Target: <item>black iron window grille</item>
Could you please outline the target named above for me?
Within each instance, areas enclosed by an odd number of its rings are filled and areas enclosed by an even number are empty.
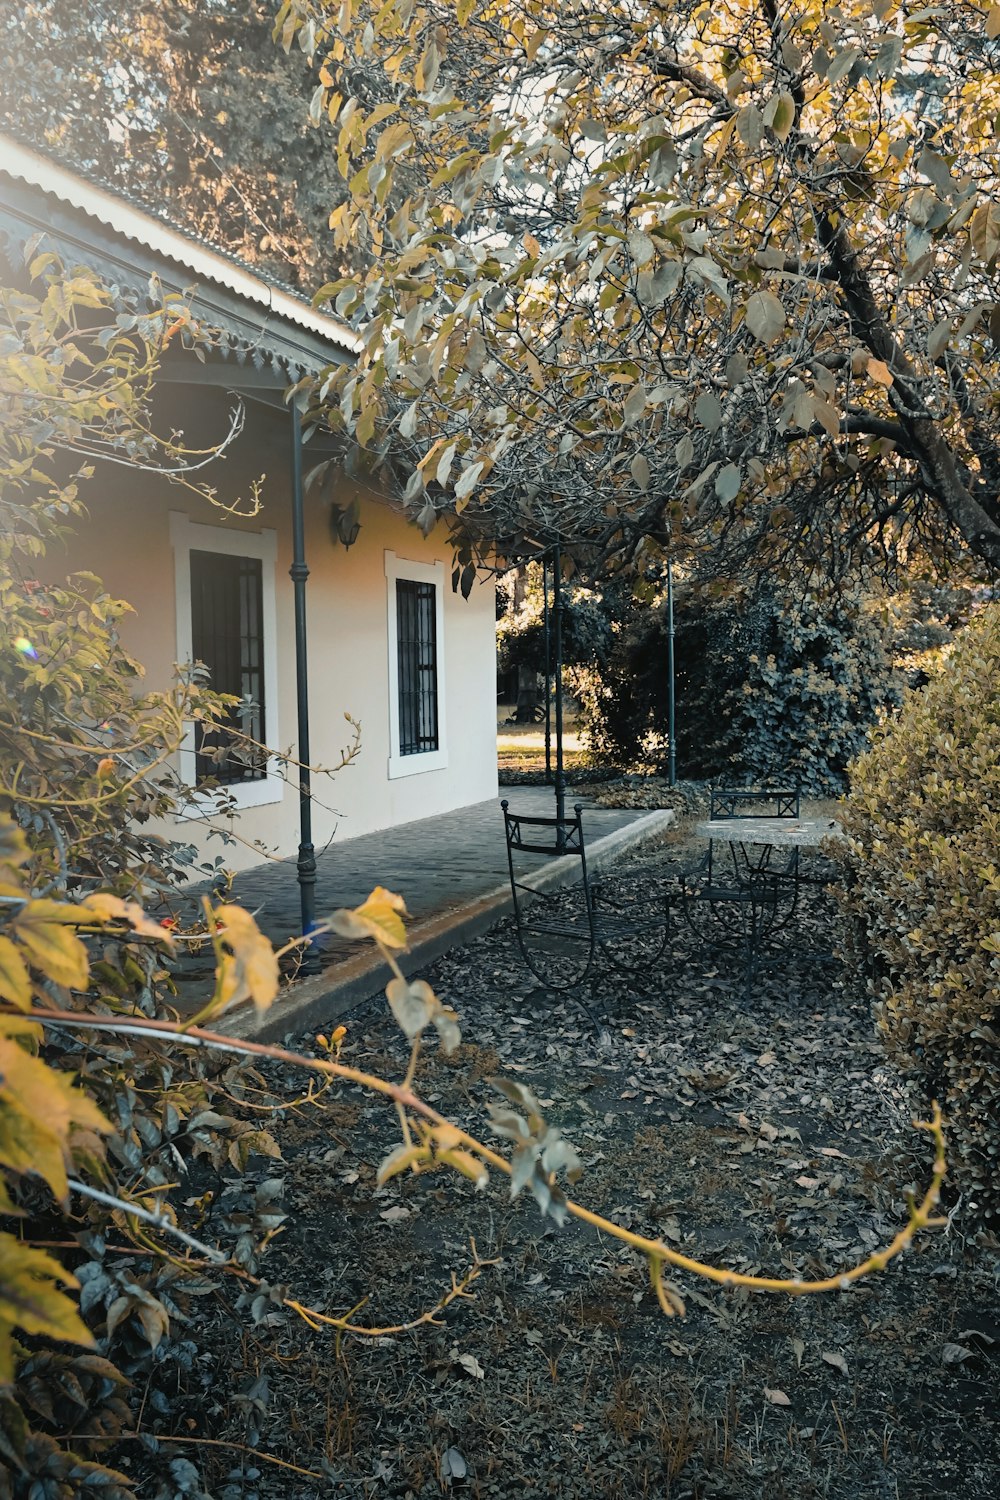
[[[190,553],[192,619],[192,656],[209,669],[211,689],[240,698],[240,702],[231,708],[225,722],[213,728],[195,724],[196,784],[211,779],[225,785],[264,779],[266,772],[266,756],[261,749],[265,736],[264,666],[262,560],[192,549]]]
[[[436,585],[399,578],[396,582],[397,655],[398,663],[399,751],[401,756],[431,752],[439,749],[436,602]]]

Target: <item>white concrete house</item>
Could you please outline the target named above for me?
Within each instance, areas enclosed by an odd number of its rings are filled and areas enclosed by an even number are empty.
[[[186,292],[200,318],[227,333],[227,350],[203,364],[172,344],[158,381],[157,422],[181,429],[194,447],[218,441],[236,401],[244,410],[243,430],[206,478],[226,501],[249,494],[251,482],[263,473],[260,514],[244,519],[228,516],[160,475],[103,463],[85,495],[91,517],[65,556],[49,560],[52,571],[91,570],[137,610],[124,624],[125,643],[145,666],[149,688],[167,686],[176,662],[203,659],[220,690],[241,694],[255,705],[243,723],[271,747],[299,754],[306,740],[313,764],[332,764],[351,735],[345,713],[360,721],[363,747],[355,762],[332,782],[314,775],[309,805],[276,765],[222,767],[237,805],[240,843],[225,850],[226,864],[241,869],[260,861],[257,846],[305,861],[335,833],[338,841],[495,797],[495,604],[492,580],[476,584],[468,601],[451,590],[451,553],[443,526],[425,538],[379,494],[339,475],[331,492],[304,491],[300,477],[331,451],[318,436],[304,446],[282,393],[302,373],[352,359],[358,345],[352,331],[258,273],[17,141],[0,136],[0,248],[8,275],[23,274],[23,245],[37,235],[69,261],[90,265],[111,283],[141,294],[152,274],[169,290]],[[220,847],[197,811],[182,826],[163,830],[216,854]],[[335,535],[337,511],[358,496],[358,536],[348,551]],[[192,726],[179,768],[190,783],[207,774]],[[295,506],[302,517],[298,565],[295,569]]]

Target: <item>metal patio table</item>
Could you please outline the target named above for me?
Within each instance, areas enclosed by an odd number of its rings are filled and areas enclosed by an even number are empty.
[[[801,873],[797,852],[803,848],[818,849],[825,840],[843,837],[839,823],[831,818],[735,817],[705,820],[696,825],[696,834],[707,841],[733,845],[734,867],[739,863],[736,852],[739,848],[743,865],[751,873],[746,883],[746,904],[752,909],[748,930],[745,915],[740,918],[738,905],[731,908],[734,938],[740,938],[746,960],[746,992],[761,961],[761,946],[777,942],[778,948],[787,947],[789,927],[796,912],[802,885],[827,885],[825,878]],[[785,851],[790,861],[780,872],[771,864],[771,855]],[[754,899],[754,883],[760,880],[769,894],[761,903]],[[816,961],[829,961],[830,954],[802,954]],[[717,917],[722,918],[727,902],[714,904]],[[698,931],[691,911],[687,911],[689,926]],[[780,889],[787,888],[787,897],[781,900]]]
[[[696,833],[703,838],[736,844],[788,848],[818,847],[825,838],[842,838],[842,831],[837,820],[826,818],[809,818],[735,817],[702,821],[696,827]]]

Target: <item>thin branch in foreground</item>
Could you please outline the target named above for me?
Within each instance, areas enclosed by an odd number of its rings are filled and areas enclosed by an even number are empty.
[[[68,1186],[78,1194],[137,1218],[175,1237],[213,1263],[220,1265],[227,1263],[229,1258],[224,1252],[209,1246],[191,1236],[179,1228],[168,1215],[153,1212],[135,1203],[104,1192],[76,1179],[69,1179]]]
[[[946,1171],[944,1132],[940,1107],[934,1103],[931,1121],[914,1121],[915,1127],[930,1132],[936,1148],[931,1181],[921,1201],[910,1200],[908,1221],[886,1247],[844,1271],[818,1279],[760,1277],[729,1270],[681,1254],[663,1242],[639,1235],[567,1198],[565,1204],[566,1213],[642,1253],[649,1266],[653,1288],[665,1313],[683,1312],[681,1296],[662,1283],[662,1267],[668,1265],[727,1288],[739,1286],[798,1297],[846,1289],[864,1276],[883,1269],[909,1247],[918,1232],[945,1222],[935,1216]],[[514,1172],[507,1159],[446,1119],[410,1089],[339,1062],[309,1057],[272,1044],[239,1041],[200,1029],[186,1029],[184,1024],[132,1017],[124,1021],[50,1009],[35,1009],[30,1015],[38,1021],[75,1030],[99,1029],[171,1039],[187,1045],[271,1059],[349,1081],[389,1099],[438,1126],[448,1126],[459,1143],[483,1162],[512,1178]],[[327,1326],[344,1326],[344,1322],[288,1302],[301,1316],[306,1311]],[[384,1331],[351,1326],[343,1330],[373,1336]],[[416,1321],[425,1322],[433,1317],[434,1310]],[[448,1300],[460,1293],[454,1285]]]

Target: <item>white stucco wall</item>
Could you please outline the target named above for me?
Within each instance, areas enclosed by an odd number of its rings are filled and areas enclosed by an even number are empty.
[[[493,581],[477,583],[468,601],[451,591],[451,559],[444,527],[427,539],[378,499],[363,497],[360,535],[350,552],[330,540],[327,499],[309,496],[305,507],[310,685],[311,757],[314,764],[331,765],[351,736],[345,711],[362,722],[362,748],[357,760],[334,779],[314,775],[314,841],[319,850],[332,835],[341,840],[487,799],[497,793],[495,738],[495,605]],[[209,476],[224,499],[247,492],[250,479],[265,471],[262,511],[253,520],[231,517],[158,476],[102,467],[85,494],[91,519],[63,552],[49,556],[48,573],[90,569],[136,610],[121,626],[125,646],[145,665],[149,689],[167,687],[178,655],[177,602],[170,514],[232,533],[274,531],[278,703],[269,705],[268,743],[275,748],[297,752],[293,591],[288,572],[292,555],[287,415],[258,406],[248,409],[247,430],[223,465]],[[445,676],[443,743],[448,765],[417,774],[390,777],[390,669],[386,553],[419,563],[443,565],[443,643],[438,643]],[[191,818],[160,831],[196,843],[209,857],[221,853],[227,866],[241,870],[261,861],[254,841],[281,855],[294,855],[298,842],[298,792],[288,784],[279,787],[280,801],[243,810],[238,824],[243,843],[226,846],[210,836],[210,822]]]

